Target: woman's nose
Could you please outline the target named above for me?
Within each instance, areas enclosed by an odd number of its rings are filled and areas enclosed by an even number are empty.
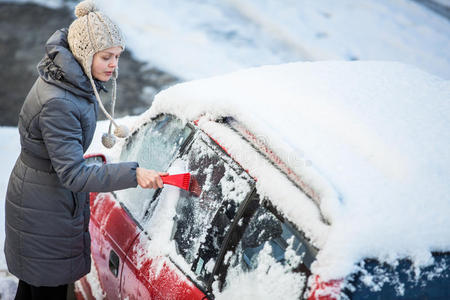
[[[110,61],[109,66],[109,67],[113,68],[117,67],[118,63],[118,59],[116,58],[114,58]]]

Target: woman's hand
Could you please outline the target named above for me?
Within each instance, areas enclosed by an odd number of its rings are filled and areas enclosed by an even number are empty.
[[[146,169],[138,167],[136,170],[136,174],[137,180],[138,185],[143,188],[154,188],[152,189],[162,188],[164,185],[161,176],[168,175],[168,173],[162,172],[157,172],[153,170]]]

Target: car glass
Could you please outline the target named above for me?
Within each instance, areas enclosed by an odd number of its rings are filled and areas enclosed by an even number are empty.
[[[253,181],[247,173],[216,147],[209,145],[201,139],[196,139],[189,150],[182,158],[186,163],[188,169],[192,176],[191,183],[199,187],[196,192],[182,192],[176,206],[176,214],[172,235],[177,253],[182,255],[198,279],[205,285],[213,269],[225,236],[240,204],[244,201],[252,189]]]
[[[244,288],[253,278],[260,278],[262,286],[276,286],[286,295],[286,289],[293,298],[299,298],[304,292],[310,271],[310,267],[316,255],[316,251],[301,234],[288,222],[278,217],[267,207],[258,204],[255,213],[243,217],[239,222],[238,230],[240,225],[243,231],[242,236],[233,254],[229,251],[226,256],[225,264],[229,265],[225,278],[224,289]]]
[[[132,136],[124,147],[120,156],[121,161],[137,161],[141,167],[158,171],[165,171],[170,163],[176,155],[180,148],[189,136],[193,130],[179,119],[169,115],[163,115],[158,118],[144,125],[136,132]],[[132,215],[139,223],[142,222],[145,215],[147,213],[146,217],[150,216],[152,211],[147,209],[151,201],[156,190],[152,189],[143,189],[139,187],[116,192],[119,199]]]
[[[360,263],[357,267],[359,271],[349,277],[347,281],[345,293],[352,299],[435,299],[450,299],[450,253],[435,253],[433,256],[433,263],[427,267],[419,268],[413,264],[410,260],[406,259],[399,260],[395,265],[390,265],[386,263],[380,263],[376,260],[372,259],[368,259]]]

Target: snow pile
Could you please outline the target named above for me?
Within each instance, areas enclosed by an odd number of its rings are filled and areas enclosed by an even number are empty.
[[[14,295],[16,294],[17,284],[17,278],[8,275],[5,258],[3,252],[3,248],[5,240],[5,206],[6,190],[8,186],[9,176],[20,153],[20,143],[19,130],[15,127],[0,127],[0,164],[2,167],[0,173],[0,228],[0,272],[0,299],[14,299]]]
[[[85,278],[88,283],[89,284],[91,293],[95,300],[101,300],[106,298],[106,294],[104,291],[100,282],[98,273],[97,268],[94,262],[92,260],[91,263],[91,271],[85,277]],[[75,291],[81,293],[84,299],[88,299],[88,295],[84,290],[80,282],[78,281],[74,282]]]
[[[146,0],[135,0],[126,4],[122,1],[96,0],[98,4],[123,30],[127,40],[127,44],[138,58],[184,79],[193,79],[220,74],[247,67],[304,60],[392,60],[412,64],[439,76],[450,79],[450,30],[449,21],[417,3],[407,0],[392,1],[388,0],[366,1],[362,3],[356,0],[322,1],[236,0],[219,1],[175,0],[166,1]]]
[[[5,300],[10,300],[14,299],[16,293],[18,282],[17,278],[8,275],[6,276],[0,272],[0,299]]]
[[[283,153],[296,153],[312,162],[310,173],[318,173],[322,178],[320,182],[313,176],[304,176],[305,182],[316,188],[326,187],[319,191],[321,210],[332,224],[330,231],[311,228],[310,237],[325,243],[312,270],[326,279],[344,276],[352,272],[356,262],[365,257],[375,257],[383,261],[392,262],[401,257],[410,257],[419,267],[433,262],[429,251],[450,250],[450,204],[448,200],[450,171],[449,143],[450,83],[406,65],[387,62],[319,62],[314,63],[297,63],[251,69],[203,80],[199,80],[177,85],[157,95],[153,106],[142,118],[147,119],[162,112],[175,114],[184,120],[195,120],[201,117],[212,119],[222,116],[233,116],[256,135],[264,137],[268,144],[284,160]],[[284,196],[272,199],[279,207],[285,203],[298,204],[299,199]],[[327,186],[333,186],[335,193],[327,192]],[[304,170],[294,166],[301,177]],[[265,185],[259,188],[264,192]]]
[[[4,227],[5,219],[5,200],[8,182],[11,170],[12,170],[20,152],[20,138],[18,130],[16,127],[0,127],[0,141],[1,139],[0,148],[0,164],[2,167],[0,171],[0,240],[0,299],[8,300],[13,299],[16,292],[18,281],[15,277],[10,275],[7,271],[7,268],[3,250],[4,248],[5,231]]]
[[[144,0],[135,0],[131,2],[104,0],[96,0],[98,6],[117,22],[123,31],[129,48],[137,58],[183,79],[193,79],[220,74],[247,67],[304,60],[392,60],[412,64],[444,78],[450,78],[450,30],[449,21],[418,3],[408,0],[391,1],[387,0],[367,1],[362,4],[357,0],[342,0],[338,2],[297,0],[293,1],[268,0],[264,1],[254,0],[243,1],[233,0],[222,1],[214,0],[170,0],[166,1]],[[54,8],[66,5],[72,10],[75,3],[62,0],[0,0],[0,2],[33,2]]]
[[[6,263],[5,258],[3,254],[3,250],[5,235],[4,229],[5,215],[4,206],[5,208],[5,200],[8,182],[9,180],[10,174],[19,155],[20,151],[20,138],[18,129],[15,127],[0,127],[0,141],[1,139],[0,148],[0,164],[2,167],[0,173],[0,220],[2,225],[0,232],[0,270],[6,270]]]

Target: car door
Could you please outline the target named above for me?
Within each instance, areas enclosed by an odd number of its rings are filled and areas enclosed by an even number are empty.
[[[154,208],[153,199],[161,190],[142,189],[139,187],[117,192],[117,198],[121,205],[123,210],[133,221],[136,225],[136,232],[139,236],[128,250],[126,258],[121,260],[122,266],[120,278],[121,278],[121,295],[122,299],[151,299],[155,298],[144,269],[148,267],[148,261],[143,260],[142,254],[146,245],[142,242],[142,235],[145,235],[144,225],[151,216]],[[139,130],[135,132],[127,142],[122,151],[121,160],[137,160],[141,167],[161,171],[165,171],[170,163],[189,140],[193,131],[192,127],[169,115],[162,115],[151,122],[142,126]],[[174,278],[171,282],[175,282]]]
[[[212,273],[227,233],[240,205],[250,195],[254,182],[246,172],[224,153],[222,149],[201,132],[197,132],[192,141],[170,167],[169,172],[177,168],[191,173],[191,190],[186,191],[168,186],[154,196],[153,202],[149,204],[145,215],[149,216],[143,223],[143,231],[140,237],[135,240],[127,256],[128,262],[124,265],[123,278],[123,291],[133,299],[202,299],[211,292],[211,285],[213,281]],[[130,289],[138,282],[139,288]]]
[[[185,162],[195,181],[195,187],[194,192],[181,192],[177,200],[171,238],[175,251],[171,253],[171,259],[175,261],[181,261],[179,264],[183,272],[195,279],[195,283],[209,294],[212,290],[216,265],[220,265],[224,254],[221,250],[229,240],[229,232],[242,204],[249,198],[256,182],[233,160],[226,153],[223,149],[204,134],[200,133],[188,150],[180,159]]]
[[[93,261],[92,267],[98,275],[99,284],[101,285],[102,294],[108,299],[120,299],[120,270],[122,263],[126,257],[126,253],[133,241],[139,233],[136,223],[132,219],[122,208],[111,193],[101,193],[93,201],[91,208],[91,220],[90,225],[91,241],[91,254]],[[95,288],[98,289],[95,282],[90,281],[91,289]]]
[[[124,260],[126,256],[126,252],[137,235],[136,225],[130,217],[123,210],[114,197],[113,193],[90,193],[90,204],[91,212],[89,228],[91,236],[91,255],[92,259],[91,272],[76,283],[80,296],[86,299],[95,299],[99,297],[106,297],[109,299],[120,299],[120,280],[119,273],[120,261]],[[102,154],[85,155],[86,164],[96,164],[100,165],[107,162],[105,158]]]

